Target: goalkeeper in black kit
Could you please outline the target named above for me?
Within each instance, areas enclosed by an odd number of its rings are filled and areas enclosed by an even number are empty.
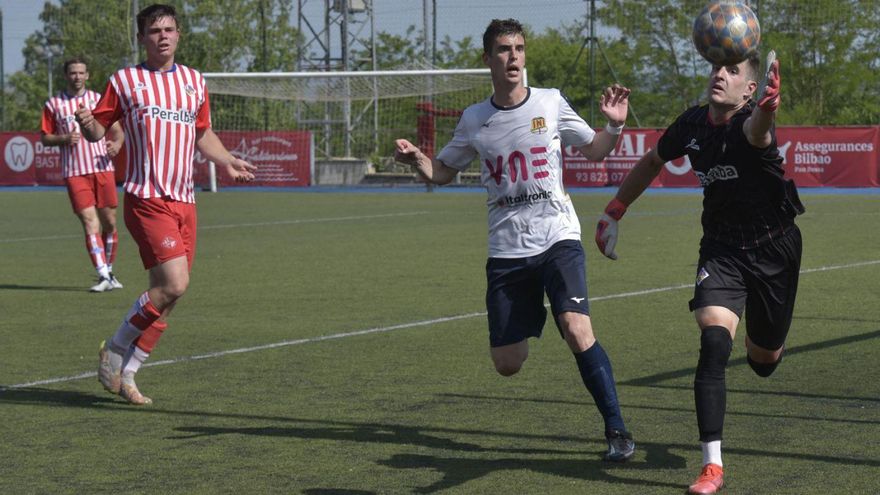
[[[736,65],[712,67],[708,90],[709,104],[688,109],[668,127],[655,148],[644,155],[627,176],[597,224],[596,243],[605,256],[615,260],[618,224],[625,212],[657,176],[666,162],[687,155],[704,191],[701,240],[693,299],[688,303],[700,330],[700,350],[694,385],[698,428],[703,455],[701,474],[689,488],[688,493],[716,493],[723,485],[721,443],[726,401],[725,371],[736,330],[745,309],[747,362],[758,376],[769,377],[781,361],[795,303],[802,250],[801,234],[793,219],[804,211],[793,182],[785,179],[776,139],[774,121],[780,101],[779,60],[770,62],[760,96],[753,100],[760,76],[760,56],[756,54]]]

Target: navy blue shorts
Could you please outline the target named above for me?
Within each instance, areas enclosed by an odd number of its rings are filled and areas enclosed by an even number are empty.
[[[547,314],[543,299],[546,291],[555,320],[560,313],[571,312],[590,314],[585,269],[585,255],[580,241],[567,240],[555,243],[550,249],[538,255],[522,258],[489,258],[486,265],[487,279],[486,303],[489,323],[490,347],[497,347],[516,343],[531,337],[541,337]]]
[[[731,310],[740,318],[744,311],[747,334],[753,343],[765,349],[776,350],[783,346],[792,321],[795,299],[797,291],[802,249],[801,231],[795,226],[782,237],[758,248],[745,250],[734,248],[705,239],[701,243],[694,297],[689,304],[691,311],[705,306],[720,306]]]

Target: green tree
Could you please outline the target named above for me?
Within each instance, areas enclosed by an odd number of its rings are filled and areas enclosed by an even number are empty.
[[[46,3],[40,15],[44,27],[26,38],[24,50],[25,68],[9,77],[10,94],[7,98],[6,127],[10,129],[34,129],[38,127],[41,109],[47,96],[47,60],[45,47],[53,45],[61,48],[61,55],[53,58],[53,85],[56,92],[65,86],[61,68],[63,60],[75,56],[84,56],[89,62],[90,76],[89,87],[101,92],[111,74],[120,68],[140,61],[143,54],[132,61],[132,43],[136,29],[130,2],[97,2],[93,0],[62,0],[57,3]],[[171,2],[177,9],[181,32],[177,61],[204,71],[290,71],[296,68],[297,48],[302,41],[291,21],[293,0],[177,0]],[[245,111],[264,118],[262,108]]]

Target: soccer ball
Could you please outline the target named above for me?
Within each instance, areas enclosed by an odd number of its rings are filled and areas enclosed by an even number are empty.
[[[715,65],[726,66],[738,64],[746,59],[757,50],[760,40],[760,27],[757,18],[752,10],[743,1],[717,0],[712,2],[703,9],[695,20],[693,28],[693,40],[697,50],[706,60]]]

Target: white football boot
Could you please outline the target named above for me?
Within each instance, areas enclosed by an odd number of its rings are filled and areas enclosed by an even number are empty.
[[[99,360],[98,377],[99,381],[106,390],[111,393],[116,394],[120,393],[121,381],[121,374],[123,362],[123,356],[113,351],[106,345],[106,341],[102,341],[99,351]]]
[[[141,394],[134,380],[135,373],[130,371],[122,373],[121,382],[121,386],[119,392],[120,396],[133,405],[145,405],[152,404],[152,399]]]
[[[97,284],[90,288],[90,292],[95,292],[97,293],[110,291],[114,289],[113,282],[108,278],[101,277]]]

